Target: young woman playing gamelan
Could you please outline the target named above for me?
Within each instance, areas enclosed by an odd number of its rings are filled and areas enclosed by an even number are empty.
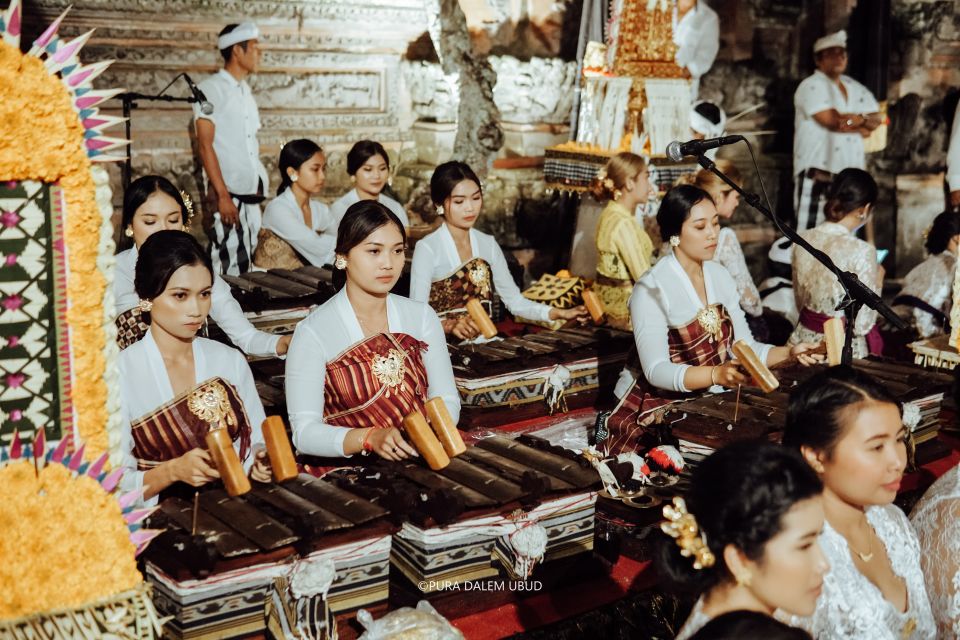
[[[118,331],[118,341],[122,349],[142,338],[147,328],[147,323],[142,320],[138,304],[139,300],[134,283],[140,247],[152,234],[162,230],[186,230],[191,212],[182,195],[165,177],[150,175],[135,180],[125,192],[122,216],[122,228],[124,237],[132,241],[134,246],[119,253],[116,258],[113,289]],[[290,341],[290,336],[280,336],[257,330],[246,318],[231,292],[230,287],[223,279],[214,275],[209,317],[214,320],[238,348],[249,355],[272,356],[285,354]]]
[[[822,357],[809,355],[812,345],[800,344],[790,347],[777,347],[757,342],[753,337],[740,305],[740,295],[733,279],[725,268],[713,261],[720,232],[718,211],[707,192],[691,185],[680,185],[670,190],[661,203],[657,217],[663,239],[672,245],[672,252],[662,258],[638,282],[630,299],[631,317],[639,362],[627,365],[615,390],[621,401],[607,421],[609,436],[604,446],[610,454],[634,449],[644,426],[655,419],[654,411],[669,402],[687,397],[690,393],[710,389],[735,388],[749,381],[730,351],[734,341],[744,340],[769,367],[792,357],[807,365]]]
[[[339,460],[303,460],[318,473],[323,467],[343,466],[343,457],[372,452],[389,460],[400,460],[417,454],[401,433],[402,419],[415,410],[422,411],[426,399],[442,397],[455,423],[458,418],[460,404],[443,330],[435,312],[428,305],[389,293],[402,273],[406,237],[402,223],[390,210],[376,201],[367,200],[351,205],[339,226],[334,267],[345,279],[345,286],[297,326],[286,365],[286,394],[295,447],[301,454]]]
[[[139,306],[150,323],[145,337],[121,352],[118,362],[123,430],[119,441],[124,465],[130,471],[123,477],[128,489],[143,489],[145,501],[154,502],[158,493],[179,482],[199,486],[218,478],[218,472],[203,443],[211,422],[201,408],[215,409],[233,441],[240,460],[253,479],[266,482],[271,477],[260,430],[265,415],[247,361],[237,349],[196,336],[211,308],[213,275],[209,256],[188,233],[166,229],[153,234],[141,246],[134,284],[140,299]]]
[[[559,319],[586,318],[585,307],[562,310],[525,299],[511,276],[504,254],[493,236],[477,231],[474,226],[482,210],[483,198],[480,181],[469,166],[461,162],[452,161],[437,166],[431,179],[431,197],[444,222],[440,227],[417,243],[411,269],[411,299],[428,302],[441,317],[445,332],[461,339],[475,338],[480,331],[464,309],[469,298],[479,299],[487,308],[489,314],[495,290],[512,314],[526,319],[545,321]]]

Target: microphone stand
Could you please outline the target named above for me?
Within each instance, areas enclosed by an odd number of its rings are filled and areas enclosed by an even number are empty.
[[[758,194],[746,192],[718,169],[713,161],[703,154],[699,154],[696,159],[702,167],[712,172],[735,191],[740,194],[749,205],[773,222],[776,227],[796,245],[801,247],[811,255],[836,277],[844,291],[844,295],[836,309],[843,310],[846,319],[844,344],[841,361],[844,365],[851,365],[853,358],[854,322],[861,308],[865,305],[876,311],[897,328],[902,330],[908,328],[903,320],[885,304],[876,293],[859,280],[855,273],[840,270],[828,255],[812,246],[795,230],[788,224],[783,224],[770,210],[762,205]]]
[[[176,77],[156,95],[150,95],[133,92],[120,93],[117,98],[121,100],[122,106],[122,115],[125,120],[125,136],[128,143],[126,157],[121,170],[123,187],[124,191],[130,186],[132,174],[132,156],[133,144],[131,134],[131,111],[139,106],[135,101],[139,100],[146,101],[154,101],[195,103],[199,102],[194,96],[184,97],[177,97],[165,95],[166,90],[184,74],[180,74]]]

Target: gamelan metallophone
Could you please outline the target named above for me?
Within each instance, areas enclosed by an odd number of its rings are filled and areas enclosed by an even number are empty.
[[[338,469],[321,479],[303,474],[284,484],[259,484],[242,496],[231,498],[217,484],[163,499],[148,526],[167,530],[145,552],[147,576],[154,585],[154,600],[161,615],[173,616],[167,632],[181,638],[227,638],[262,633],[269,623],[278,628],[283,617],[302,619],[304,610],[314,615],[313,628],[328,630],[334,616],[385,603],[388,595],[389,563],[395,564],[407,590],[424,580],[470,580],[510,573],[516,556],[509,536],[521,527],[541,526],[546,536],[545,563],[592,550],[597,476],[585,461],[540,439],[527,436],[514,440],[495,436],[481,441],[436,473],[417,460],[400,463],[365,459],[369,466]],[[336,574],[325,597],[293,597],[289,588],[298,572],[309,572],[319,562],[331,562]]]
[[[264,271],[251,271],[239,276],[220,276],[230,285],[234,296],[240,303],[243,310],[258,312],[297,307],[307,307],[322,303],[334,295],[333,276],[332,268],[328,266],[318,267],[308,265],[295,270],[275,269]]]
[[[788,367],[773,369],[781,384],[777,391],[765,395],[756,387],[743,387],[739,394],[734,390],[719,394],[704,395],[669,406],[663,420],[679,443],[680,449],[685,458],[695,461],[733,440],[765,437],[778,441],[785,423],[790,389],[825,368],[826,364],[807,367],[792,365]],[[900,402],[913,404],[919,412],[919,421],[911,430],[915,444],[920,444],[934,438],[940,426],[940,414],[945,398],[949,399],[953,376],[904,363],[869,360],[854,360],[854,367],[878,379]]]
[[[915,355],[914,364],[929,368],[951,371],[960,363],[960,355],[954,345],[950,345],[950,335],[943,335],[918,341],[908,345]]]
[[[460,429],[472,429],[492,426],[593,405],[600,389],[612,389],[633,345],[633,336],[629,333],[602,327],[590,327],[543,331],[489,342],[449,346],[461,403]]]

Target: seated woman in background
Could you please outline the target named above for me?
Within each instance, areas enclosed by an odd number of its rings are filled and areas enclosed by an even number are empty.
[[[746,610],[771,616],[778,611],[807,617],[813,613],[828,566],[817,540],[823,526],[822,483],[798,453],[766,441],[740,441],[717,450],[695,468],[685,502],[664,508],[665,521],[656,559],[660,575],[675,589],[700,596],[676,640],[686,640],[713,619],[733,611]]]
[[[431,178],[431,197],[443,222],[440,227],[417,243],[412,260],[410,298],[427,303],[440,315],[445,333],[464,339],[475,338],[480,331],[465,310],[469,298],[480,299],[490,314],[495,290],[512,314],[525,319],[542,321],[587,317],[584,306],[563,310],[526,299],[512,278],[504,254],[493,236],[476,230],[474,226],[482,211],[483,197],[479,179],[466,163],[453,161],[438,165]]]
[[[326,159],[322,148],[311,140],[299,139],[286,143],[281,150],[278,163],[281,179],[276,198],[267,205],[263,214],[262,226],[254,257],[254,265],[266,269],[276,268],[296,269],[308,264],[319,266],[332,263],[336,225],[327,206],[311,199],[321,192],[325,181]]]
[[[382,204],[368,200],[351,205],[339,226],[334,267],[346,279],[344,287],[297,326],[286,365],[286,396],[294,444],[299,453],[333,459],[372,452],[391,461],[418,455],[401,433],[402,419],[416,409],[422,412],[426,399],[442,397],[455,423],[459,417],[460,403],[444,334],[436,313],[426,304],[391,294],[403,267],[406,236],[402,222]],[[343,466],[344,461],[305,460],[311,473],[319,473],[327,466]]]
[[[748,381],[733,358],[731,347],[735,341],[744,340],[768,367],[795,356],[806,365],[820,358],[805,354],[814,346],[803,343],[790,347],[775,347],[755,341],[744,317],[736,284],[727,270],[712,260],[716,250],[719,233],[719,216],[709,194],[693,185],[681,185],[671,189],[661,202],[657,217],[663,239],[671,244],[673,251],[659,260],[638,282],[630,299],[631,318],[640,367],[629,365],[622,373],[615,392],[622,400],[607,420],[608,440],[604,446],[609,454],[633,450],[644,426],[655,419],[654,411],[670,401],[681,399],[691,392],[723,387],[734,388]]]
[[[960,212],[946,211],[937,216],[926,236],[925,247],[929,255],[924,261],[915,267],[905,276],[903,288],[893,302],[895,311],[912,327],[914,337],[927,338],[940,334],[950,333],[949,317],[952,309],[953,293],[958,245],[960,241]]]
[[[878,381],[851,368],[840,365],[815,375],[791,391],[782,445],[800,452],[824,483],[823,504],[827,520],[819,541],[831,567],[824,580],[824,589],[812,618],[794,618],[791,622],[806,629],[819,640],[931,640],[936,637],[936,627],[924,583],[918,539],[904,513],[894,503],[906,464],[906,433],[899,404]]]
[[[598,175],[596,183],[596,196],[609,200],[598,221],[595,238],[598,256],[597,275],[594,290],[603,305],[608,324],[623,330],[630,330],[630,311],[628,303],[634,285],[652,265],[653,245],[641,222],[633,215],[637,205],[647,202],[652,188],[646,163],[640,156],[622,151],[611,158]]]
[[[353,145],[347,155],[347,172],[354,187],[330,205],[330,212],[334,223],[328,233],[336,238],[338,225],[350,206],[362,200],[376,201],[385,206],[400,220],[405,229],[409,226],[409,218],[402,204],[382,192],[390,180],[389,156],[383,146],[378,141],[362,140]]]
[[[713,260],[724,266],[736,282],[741,307],[750,318],[758,318],[763,316],[763,307],[758,290],[749,271],[743,252],[735,232],[729,227],[723,226],[720,230],[717,240],[717,248]],[[737,208],[740,198],[739,194],[712,172],[706,169],[702,169],[681,179],[682,183],[691,184],[707,192],[715,203],[721,222],[730,220]],[[715,166],[741,187],[743,183],[740,173],[734,164],[727,160],[718,160]],[[752,322],[751,327],[756,328]]]
[[[169,230],[156,232],[142,246],[136,268],[135,285],[141,309],[149,320],[149,330],[141,340],[122,351],[118,359],[122,421],[121,448],[124,466],[129,469],[123,480],[127,490],[143,490],[143,500],[155,504],[158,493],[178,482],[198,487],[220,476],[203,444],[211,419],[196,407],[218,411],[241,461],[253,480],[267,482],[271,478],[260,426],[266,417],[249,367],[241,352],[220,343],[196,336],[211,308],[213,274],[209,256],[189,233]]]
[[[826,221],[801,234],[813,247],[826,253],[841,270],[853,272],[867,286],[880,295],[885,271],[878,263],[876,249],[870,244],[857,238],[855,234],[868,221],[878,193],[876,182],[865,170],[849,168],[838,173],[830,187],[824,210]],[[790,339],[791,345],[803,342],[821,343],[823,339],[823,326],[831,317],[842,316],[842,312],[835,310],[845,294],[836,278],[811,255],[799,247],[793,247],[793,282],[797,307],[800,311],[799,322]],[[855,321],[853,352],[855,359],[882,353],[883,342],[876,324],[877,312],[867,307],[862,307]]]
[[[162,230],[185,230],[192,212],[180,191],[166,178],[154,174],[136,179],[126,190],[122,214],[123,236],[133,241],[134,246],[117,254],[114,274],[113,293],[117,317],[118,341],[122,350],[142,338],[147,328],[138,306],[139,298],[134,285],[135,272],[138,261],[138,250],[152,234]],[[292,336],[280,336],[257,330],[245,317],[239,303],[235,300],[227,283],[217,275],[213,275],[210,316],[237,347],[247,354],[261,356],[285,355]]]

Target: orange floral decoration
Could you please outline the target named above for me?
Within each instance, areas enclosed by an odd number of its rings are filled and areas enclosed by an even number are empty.
[[[134,588],[143,581],[136,565],[135,548],[116,497],[104,490],[96,480],[85,475],[77,476],[61,464],[47,464],[37,475],[32,463],[25,460],[10,463],[0,468],[0,483],[5,498],[0,502],[0,579],[6,597],[0,597],[0,620],[19,617],[50,610],[79,607],[109,594],[116,594]]]
[[[69,266],[67,293],[70,303],[67,313],[73,359],[73,400],[79,438],[87,444],[86,457],[93,460],[108,449],[107,420],[103,319],[103,303],[107,282],[97,267],[99,237],[102,218],[96,202],[90,162],[83,146],[84,129],[73,107],[70,95],[58,77],[49,74],[40,59],[22,54],[19,49],[0,41],[0,116],[0,180],[30,180],[60,184],[64,191],[66,203],[65,237]]]

